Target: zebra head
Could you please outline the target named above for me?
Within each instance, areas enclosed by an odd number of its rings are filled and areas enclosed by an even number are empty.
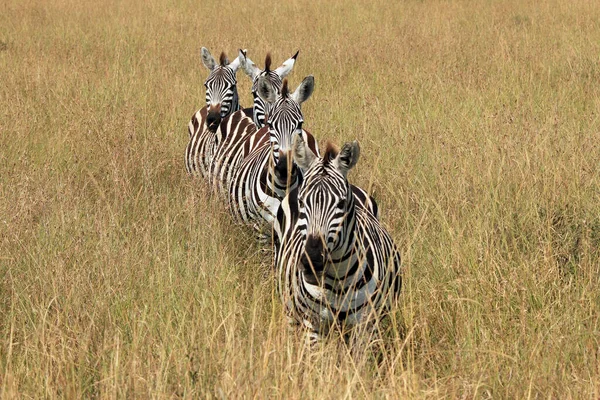
[[[304,174],[304,181],[297,194],[297,201],[299,216],[297,228],[303,235],[303,248],[299,266],[303,271],[307,280],[313,283],[318,282],[328,260],[336,259],[341,254],[351,245],[355,223],[355,203],[354,196],[347,178],[348,173],[357,163],[360,153],[358,142],[346,143],[339,152],[333,145],[328,144],[323,157],[314,156],[300,135],[294,144],[293,155],[295,161]]]
[[[295,136],[301,136],[305,133],[302,128],[303,122],[303,116],[300,105],[312,95],[314,88],[314,76],[308,75],[292,94],[288,91],[288,80],[284,79],[280,93],[266,76],[262,76],[258,79],[257,88],[258,96],[270,107],[270,112],[264,121],[269,131],[269,136],[273,151],[272,155],[275,175],[280,182],[287,182],[289,178],[296,175],[296,167],[290,154]]]
[[[215,132],[221,119],[225,118],[231,112],[237,111],[239,107],[237,88],[236,73],[240,66],[241,58],[243,55],[242,49],[234,61],[230,63],[225,53],[221,53],[218,65],[207,49],[203,47],[201,51],[201,56],[203,64],[209,69],[210,73],[204,84],[206,91],[206,102],[208,107],[207,120],[207,125],[211,131]]]
[[[271,71],[271,55],[267,54],[265,61],[265,70],[259,68],[243,53],[243,58],[241,61],[244,71],[253,81],[252,92],[254,98],[253,111],[253,119],[255,124],[259,129],[264,126],[266,117],[270,111],[269,106],[261,97],[258,93],[258,82],[260,78],[264,78],[268,79],[272,86],[276,88],[277,92],[281,91],[283,79],[292,71],[299,52],[298,50],[294,55],[287,60],[279,67]]]

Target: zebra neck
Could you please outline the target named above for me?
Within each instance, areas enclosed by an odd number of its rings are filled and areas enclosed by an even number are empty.
[[[241,107],[239,103],[239,98],[238,94],[237,89],[235,89],[233,94],[231,108],[229,114],[228,112],[229,115],[241,109]]]
[[[278,161],[275,157],[272,145],[271,144],[268,166],[266,185],[272,196],[282,199],[292,190],[298,185],[299,179],[298,173],[292,174],[288,171],[287,178],[284,180],[280,179],[275,171],[275,166]]]
[[[270,106],[266,103],[262,102],[258,96],[253,103],[253,121],[257,128],[259,129],[265,126],[266,119],[268,114],[270,110]]]
[[[367,262],[367,249],[363,248],[357,239],[353,228],[346,238],[344,246],[332,252],[325,268],[326,274],[326,278],[332,286],[336,287],[339,291],[352,284],[353,279],[348,280],[349,277],[361,275]]]
[[[253,121],[257,128],[258,129],[262,128],[264,125],[264,110],[260,109],[255,105],[253,109]]]
[[[331,262],[335,265],[349,261],[353,256],[357,256],[360,251],[357,247],[355,229],[357,223],[355,202],[354,197],[351,193],[350,203],[347,216],[346,216],[342,230],[343,234],[343,239],[337,247],[331,253]]]
[[[261,122],[258,117],[256,109],[256,106],[253,110],[253,121],[257,128],[258,129],[260,129],[262,126]]]

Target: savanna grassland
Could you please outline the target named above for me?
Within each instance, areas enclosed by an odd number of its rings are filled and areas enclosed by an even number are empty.
[[[288,397],[293,398],[599,398],[600,391],[600,4],[596,1],[423,1],[321,2],[298,0],[276,2],[1,0],[0,9],[0,398]],[[232,223],[222,201],[209,194],[202,181],[186,175],[183,160],[189,118],[204,102],[205,69],[200,62],[200,46],[207,46],[216,57],[222,49],[234,57],[238,48],[247,48],[249,57],[262,67],[267,50],[278,64],[301,49],[289,84],[295,88],[306,74],[315,74],[315,94],[303,106],[305,127],[323,142],[359,139],[363,155],[350,180],[372,191],[381,205],[382,219],[402,251],[404,283],[401,305],[386,324],[383,349],[358,356],[335,335],[316,351],[307,350],[300,334],[287,328],[275,289],[269,254],[264,254],[249,233]],[[243,105],[251,105],[250,80],[240,70],[238,78]]]

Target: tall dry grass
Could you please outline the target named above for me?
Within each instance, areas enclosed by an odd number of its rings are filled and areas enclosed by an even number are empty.
[[[597,398],[600,394],[599,348],[600,274],[600,66],[600,4],[594,1],[495,1],[312,2],[151,1],[107,2],[4,0],[0,9],[0,398],[292,397],[299,398],[382,397],[423,398]],[[336,337],[312,354],[305,349],[299,333],[286,329],[268,261],[246,232],[232,225],[222,202],[209,196],[202,182],[186,177],[183,161],[189,117],[203,104],[205,71],[199,59],[200,46],[233,54],[242,46],[259,66],[268,50],[278,63],[302,49],[290,84],[297,85],[306,74],[315,74],[317,87],[312,99],[304,105],[305,127],[322,140],[340,142],[358,138],[364,151],[351,181],[373,190],[381,205],[383,220],[402,250],[405,282],[401,307],[388,324],[385,353],[357,357]],[[244,104],[251,104],[249,79],[241,73],[237,76]]]

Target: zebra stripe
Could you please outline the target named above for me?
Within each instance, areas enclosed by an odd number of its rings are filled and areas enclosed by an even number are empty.
[[[216,193],[225,193],[228,184],[231,180],[232,174],[242,161],[244,153],[244,145],[247,139],[253,136],[257,131],[256,125],[252,122],[252,109],[243,109],[229,116],[222,121],[217,131],[217,135],[219,142],[215,150],[215,156],[210,171],[211,186]]]
[[[270,111],[270,104],[264,101],[258,94],[258,78],[254,80],[252,88],[253,100],[253,121],[258,128],[265,126],[265,119]],[[282,78],[274,71],[265,70],[258,76],[267,78],[272,86],[276,88],[277,92],[281,92],[282,82]]]
[[[302,177],[301,173],[293,162],[290,153],[294,136],[301,136],[314,154],[318,154],[317,142],[310,133],[302,129],[303,119],[300,104],[309,98],[314,88],[314,77],[308,76],[299,86],[294,93],[289,94],[286,79],[283,84],[281,94],[277,97],[277,90],[264,78],[260,77],[258,92],[260,96],[273,106],[266,126],[262,128],[246,140],[244,148],[244,156],[239,167],[235,169],[228,187],[229,194],[230,210],[238,221],[251,225],[260,230],[272,224],[281,200],[287,192],[300,184]]]
[[[261,98],[258,94],[258,86],[259,78],[263,77],[268,80],[273,87],[275,87],[278,93],[281,91],[283,80],[292,70],[297,58],[299,51],[287,60],[279,67],[271,71],[271,55],[267,54],[265,61],[265,66],[264,70],[260,70],[247,56],[243,63],[244,69],[247,75],[253,79],[252,92],[254,100],[253,107],[253,120],[258,129],[264,126],[266,117],[270,111],[270,105]]]
[[[244,157],[240,167],[235,170],[229,186],[229,208],[237,221],[252,226],[269,238],[272,234],[264,229],[270,227],[274,220],[281,201],[286,194],[300,185],[302,181],[302,175],[299,169],[293,163],[291,156],[286,153],[279,155],[275,151],[275,146],[271,145],[269,129],[266,127],[261,129],[258,133],[262,138],[257,148]],[[313,153],[319,154],[318,145],[313,135],[307,131],[303,130],[298,135],[302,136],[304,141],[308,143]]]
[[[284,198],[278,211],[277,220],[281,234],[280,240],[275,240],[275,265],[277,269],[279,292],[287,314],[294,321],[307,328],[307,338],[312,342],[326,335],[332,327],[351,328],[363,323],[371,328],[376,319],[394,305],[401,290],[400,255],[392,239],[372,212],[356,201],[355,194],[347,180],[347,172],[358,162],[359,150],[357,142],[345,145],[339,153],[329,145],[323,157],[315,157],[302,140],[298,139],[294,149],[294,159],[305,172],[302,186],[293,190]]]
[[[258,95],[258,80],[265,80],[280,93],[283,78],[291,72],[295,64],[298,52],[274,70],[270,70],[272,64],[270,53],[266,57],[264,70],[259,69],[243,51],[241,57],[241,65],[247,75],[253,79],[252,91],[255,98],[252,113],[247,110],[242,110],[235,113],[221,123],[218,129],[217,136],[221,141],[215,150],[216,156],[213,161],[210,172],[213,189],[221,193],[227,193],[232,178],[232,174],[240,165],[244,156],[248,154],[256,147],[254,142],[258,141],[262,135],[257,132],[263,127],[265,115],[270,111],[270,104],[265,103]],[[245,147],[247,151],[243,152]]]
[[[236,111],[240,109],[237,89],[236,72],[240,65],[242,52],[231,64],[222,52],[218,66],[206,48],[202,48],[202,60],[204,64],[211,72],[205,82],[206,92],[206,106],[196,112],[192,117],[188,127],[190,139],[186,148],[185,157],[186,171],[191,174],[200,174],[206,178],[209,173],[211,164],[218,142],[218,138],[216,134],[217,128],[221,120]]]

